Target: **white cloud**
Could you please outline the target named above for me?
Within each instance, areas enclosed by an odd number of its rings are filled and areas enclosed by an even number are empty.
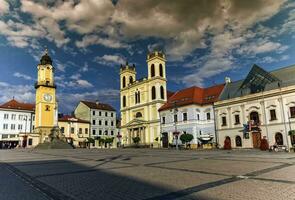
[[[17,72],[16,72],[12,75],[18,78],[22,78],[26,80],[32,80],[33,78],[31,76]]]
[[[275,51],[279,52],[280,53],[288,49],[288,46],[284,45],[281,44],[281,43],[269,41],[268,39],[258,39],[257,41],[250,43],[245,44],[239,51],[240,54],[255,54],[253,55],[264,53]]]
[[[79,79],[78,81],[77,79],[77,84],[81,87],[86,88],[93,87],[93,85],[89,82],[86,80]]]
[[[111,48],[129,48],[129,45],[122,43],[118,40],[110,38],[105,38],[99,37],[95,35],[87,35],[83,37],[81,41],[76,41],[76,46],[80,48],[85,48],[92,45],[100,45]]]
[[[6,102],[10,100],[14,97],[16,100],[24,102],[28,102],[33,103],[35,100],[35,90],[33,86],[31,85],[13,85],[9,83],[4,82],[0,82],[0,91],[1,89],[0,98],[0,102]]]
[[[126,59],[118,55],[105,55],[101,57],[99,56],[95,57],[94,60],[96,62],[103,65],[111,66],[123,64],[126,62]]]
[[[9,10],[9,4],[4,0],[0,0],[0,16],[8,12]]]

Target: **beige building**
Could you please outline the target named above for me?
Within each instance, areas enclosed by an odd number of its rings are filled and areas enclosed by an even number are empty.
[[[129,145],[133,143],[132,137],[140,136],[140,143],[150,145],[156,142],[155,139],[160,137],[160,119],[158,110],[167,100],[166,78],[165,55],[160,52],[156,51],[147,55],[147,62],[148,76],[145,78],[137,79],[135,66],[129,66],[127,62],[126,66],[121,66],[120,73],[120,86],[121,108],[121,127],[122,141],[123,145]]]
[[[67,140],[68,143],[72,144],[76,147],[85,148],[89,146],[89,144],[87,138],[89,137],[90,123],[89,121],[79,119],[75,117],[71,116],[64,116],[58,119],[58,125],[62,134],[64,135]]]
[[[231,143],[232,148],[259,148],[263,138],[267,139],[269,145],[284,145],[290,148],[295,144],[295,135],[289,132],[295,129],[295,65],[268,72],[255,64],[245,79],[232,82],[228,79],[225,88],[222,93],[219,101],[214,104],[215,110],[216,127],[218,135],[219,147],[223,147],[226,139]]]

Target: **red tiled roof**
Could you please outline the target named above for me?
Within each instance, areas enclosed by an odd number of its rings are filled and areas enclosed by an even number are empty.
[[[167,99],[169,99],[174,93],[175,92],[169,91],[167,89]]]
[[[63,122],[75,122],[86,123],[90,123],[89,121],[80,119],[73,116],[67,115],[65,115],[61,117],[57,120]]]
[[[80,101],[90,108],[93,109],[105,110],[110,111],[116,111],[113,107],[107,104],[101,103],[92,102],[84,101]]]
[[[204,88],[196,87],[196,86],[188,88],[175,92],[168,100],[159,110],[160,111],[161,111],[173,108],[175,105],[178,107],[184,106],[192,104],[197,104],[202,105],[211,104],[216,101],[218,100],[219,96],[222,91],[224,87],[224,83],[219,85],[213,86],[212,87]]]
[[[0,104],[0,108],[11,109],[22,110],[35,111],[35,104],[23,103],[19,102],[14,99],[11,100],[1,105]]]

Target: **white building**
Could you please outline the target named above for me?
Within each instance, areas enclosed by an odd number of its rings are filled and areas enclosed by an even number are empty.
[[[26,139],[20,140],[19,134],[25,135],[31,133],[34,128],[35,112],[35,104],[20,103],[14,99],[0,105],[0,148],[13,148],[18,145],[24,147],[28,147],[33,145],[33,141],[30,137],[27,141]]]
[[[270,145],[276,144],[290,146],[295,143],[295,136],[289,136],[289,131],[295,129],[295,65],[269,72],[264,70],[255,64],[245,79],[233,82],[228,81],[220,97],[220,101],[215,103],[216,124],[218,132],[218,138],[219,144],[222,148],[226,138],[230,139],[232,148],[260,148],[260,143],[262,138],[266,138]],[[249,128],[246,126],[250,124]]]
[[[159,110],[160,115],[161,119],[161,125],[162,141],[163,147],[167,147],[169,143],[176,144],[175,136],[173,136],[173,132],[180,132],[178,138],[180,138],[180,135],[185,133],[192,134],[194,138],[191,144],[195,144],[195,146],[202,144],[211,143],[215,142],[215,132],[214,117],[213,102],[217,101],[218,98],[224,87],[224,84],[213,86],[214,87],[205,88],[193,87],[181,90],[173,94],[163,106]]]
[[[110,105],[98,102],[81,101],[76,108],[74,112],[75,116],[80,119],[90,121],[90,137],[94,138],[95,139],[99,138],[112,137],[116,140],[118,131],[116,125],[116,110],[111,106]],[[96,147],[100,146],[99,145],[97,140],[94,145]]]

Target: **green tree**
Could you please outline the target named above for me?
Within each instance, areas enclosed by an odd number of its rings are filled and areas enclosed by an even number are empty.
[[[94,144],[95,142],[95,140],[93,138],[89,137],[88,136],[87,141],[89,143],[89,147],[90,149],[90,144]]]
[[[107,137],[109,138],[105,138],[105,142],[108,146],[110,149],[110,147],[113,142],[114,138],[112,137]]]
[[[133,137],[132,139],[135,144],[138,145],[141,139],[139,138],[141,137],[136,136],[138,137]]]
[[[105,139],[103,138],[98,137],[100,138],[98,138],[99,144],[101,147],[102,149],[105,142]]]
[[[187,149],[187,143],[191,142],[193,139],[193,135],[191,134],[182,134],[180,137],[180,141],[181,139],[182,143],[185,143]]]

